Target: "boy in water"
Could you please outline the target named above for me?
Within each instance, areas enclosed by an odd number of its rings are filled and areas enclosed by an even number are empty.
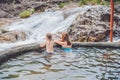
[[[53,49],[54,41],[52,39],[52,34],[51,33],[47,33],[46,36],[46,42],[42,44],[40,44],[40,47],[46,47],[47,56],[46,57],[47,59],[45,60],[50,59],[52,53],[54,53],[54,47]]]

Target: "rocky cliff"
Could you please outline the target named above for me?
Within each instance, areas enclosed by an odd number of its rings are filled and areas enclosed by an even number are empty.
[[[108,6],[104,6],[96,5],[96,7],[88,9],[83,15],[79,14],[76,19],[67,30],[72,40],[72,41],[85,42],[91,42],[108,41],[106,40],[109,35],[110,29],[109,31],[109,27],[110,23],[109,24],[110,18],[110,8]],[[37,10],[41,10],[43,9],[55,7],[58,3],[70,1],[68,0],[35,0],[0,0],[0,18],[5,17],[11,18],[10,17],[18,16],[19,12],[26,9],[33,8]],[[23,40],[22,41],[26,39],[25,34],[26,33],[21,32],[17,32],[17,33],[13,31],[14,32],[9,32],[1,33],[0,36],[0,42],[15,42],[19,40]],[[114,36],[120,36],[120,3],[119,5],[115,5],[114,26]],[[51,5],[52,4],[54,5]]]
[[[62,1],[62,3],[70,1],[68,0],[0,0],[0,18],[12,18],[10,17],[18,16],[20,12],[24,10],[30,9],[31,9],[31,8],[36,10],[34,11],[44,11],[44,9],[55,7],[57,7],[57,4],[61,3]]]
[[[91,8],[84,13],[83,15],[79,15],[75,21],[73,23],[68,30],[68,32],[70,35],[72,39],[72,41],[87,42],[96,42],[105,40],[109,35],[110,29],[109,31],[110,21],[110,8],[106,6],[98,6],[94,8]],[[114,33],[114,37],[117,36],[119,37],[120,35],[120,5],[116,5],[118,6],[115,6],[114,23],[114,29],[113,27]]]

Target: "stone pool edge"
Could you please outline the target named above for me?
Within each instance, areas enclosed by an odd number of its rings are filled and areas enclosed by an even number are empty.
[[[34,51],[40,51],[44,48],[40,48],[39,43],[40,42],[36,43],[38,42],[35,43],[27,44],[15,47],[9,49],[4,51],[0,51],[0,65],[6,61],[7,61],[11,58],[13,58],[23,54],[25,54],[25,52]],[[73,42],[73,47],[93,47],[108,48],[118,48],[119,50],[120,46],[120,43],[118,42],[112,42],[114,43],[108,42]],[[58,45],[55,45],[55,47],[58,47]]]

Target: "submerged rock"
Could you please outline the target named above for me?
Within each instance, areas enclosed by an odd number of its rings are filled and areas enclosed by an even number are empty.
[[[26,34],[23,32],[15,31],[11,31],[13,32],[7,32],[0,34],[0,43],[13,43],[18,41],[22,41],[26,39]]]

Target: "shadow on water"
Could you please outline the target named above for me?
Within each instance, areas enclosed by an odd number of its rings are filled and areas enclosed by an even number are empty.
[[[57,48],[55,50],[55,54],[51,54],[45,55],[44,52],[40,53],[41,52],[30,52],[24,55],[20,56],[5,63],[0,67],[0,80],[19,80],[23,79],[28,80],[66,80],[120,80],[120,49],[113,49],[105,48],[107,49],[89,48],[74,48],[72,51],[72,53],[65,53],[63,57],[62,50],[61,50]]]

